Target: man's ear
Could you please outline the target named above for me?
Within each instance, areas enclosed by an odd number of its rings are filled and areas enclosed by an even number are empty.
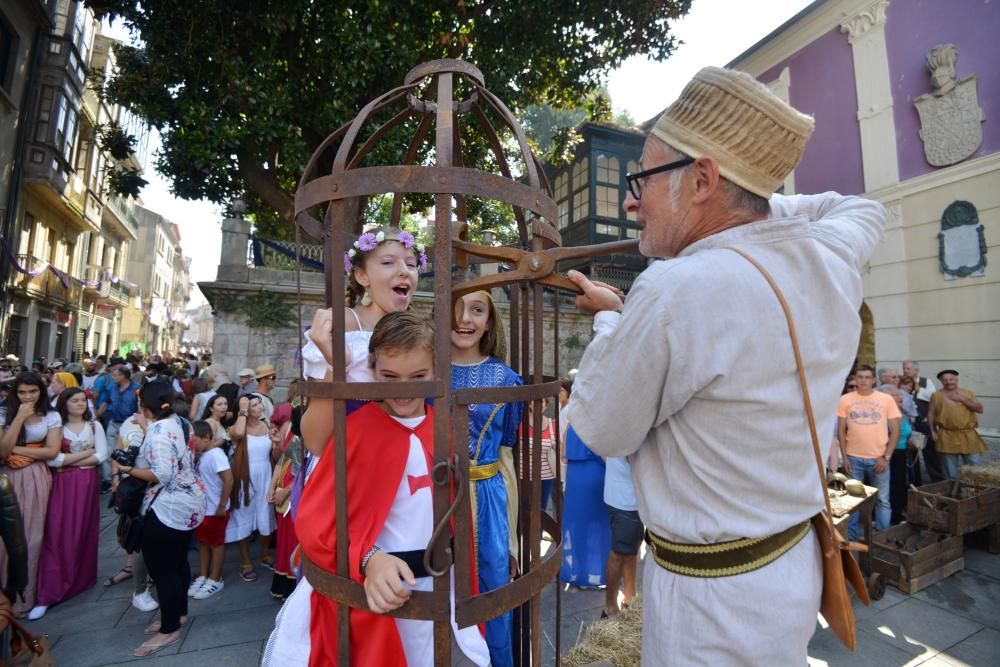
[[[721,179],[718,160],[711,156],[701,156],[689,168],[694,176],[694,187],[692,197],[692,203],[701,204],[710,199],[719,189]]]

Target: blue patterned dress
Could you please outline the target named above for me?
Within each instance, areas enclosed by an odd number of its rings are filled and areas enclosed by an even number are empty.
[[[484,593],[509,583],[509,534],[507,512],[507,492],[502,475],[498,473],[493,477],[473,482],[476,501],[475,529],[479,591]],[[499,461],[500,447],[511,447],[515,445],[522,412],[521,403],[510,404],[477,404],[469,406],[469,454],[475,465],[486,465]],[[452,389],[506,386],[518,386],[524,383],[522,378],[498,359],[490,357],[477,364],[452,364]],[[501,616],[486,622],[486,638],[493,667],[513,667],[512,636],[512,612],[507,612]]]

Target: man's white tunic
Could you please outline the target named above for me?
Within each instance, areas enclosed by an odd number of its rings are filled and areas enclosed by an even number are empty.
[[[816,514],[824,505],[786,321],[775,295],[755,267],[727,247],[739,247],[768,269],[784,293],[795,320],[824,457],[828,452],[841,387],[857,353],[863,268],[880,239],[886,213],[880,203],[829,193],[813,196],[772,197],[770,219],[729,229],[694,243],[674,259],[652,263],[636,280],[622,315],[605,311],[595,317],[596,336],[587,349],[572,388],[573,427],[590,448],[604,456],[630,455],[640,514],[648,529],[673,542],[704,544],[777,533]],[[664,571],[649,557],[644,575],[643,663],[651,665],[806,664],[806,646],[815,626],[821,588],[821,563],[814,533],[772,564],[741,576],[710,579],[686,577]]]

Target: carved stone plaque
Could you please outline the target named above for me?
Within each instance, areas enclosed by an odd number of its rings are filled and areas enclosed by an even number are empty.
[[[919,96],[914,101],[921,123],[920,136],[923,142],[926,160],[933,166],[947,166],[961,161],[973,155],[982,143],[983,137],[981,125],[985,118],[985,113],[978,103],[976,78],[973,74],[956,81],[956,65],[959,51],[953,44],[936,45],[928,54],[926,62],[934,89],[932,93]]]
[[[946,208],[942,216],[941,229],[939,236],[939,258],[941,270],[946,280],[952,280],[958,277],[984,275],[987,249],[983,227],[979,222],[978,213],[974,205],[965,201],[955,201]]]

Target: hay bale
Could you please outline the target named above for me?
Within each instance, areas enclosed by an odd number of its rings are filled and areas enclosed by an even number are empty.
[[[605,662],[617,667],[631,667],[640,664],[642,613],[641,596],[637,596],[629,608],[622,611],[617,617],[599,620],[592,624],[585,634],[583,640],[564,655],[561,662],[568,667],[581,667],[596,663]]]
[[[960,480],[966,482],[972,483],[985,486],[1000,487],[1000,463],[995,463],[991,464],[970,466],[962,466],[960,469]]]

